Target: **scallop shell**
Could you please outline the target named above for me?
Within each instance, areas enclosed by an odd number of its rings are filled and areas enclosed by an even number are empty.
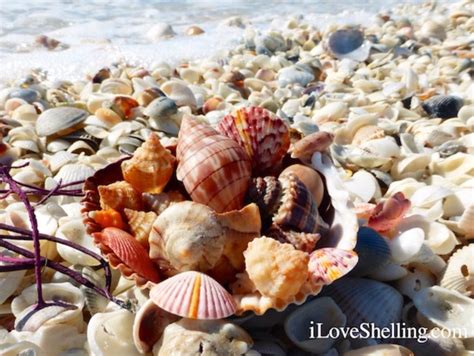
[[[430,117],[446,119],[457,117],[459,111],[463,105],[463,101],[461,98],[453,96],[438,95],[433,97],[422,103],[423,108]]]
[[[383,237],[371,228],[362,226],[359,229],[357,236],[357,243],[354,250],[359,257],[358,262],[354,269],[350,273],[351,276],[364,276],[377,270],[388,262],[391,254],[389,246]]]
[[[315,284],[322,284],[327,285],[342,277],[351,271],[356,265],[358,261],[358,257],[356,253],[352,251],[347,251],[334,248],[322,248],[324,249],[319,249],[311,253],[308,268],[312,282]]]
[[[433,325],[443,328],[454,330],[463,330],[459,338],[470,338],[474,337],[474,320],[472,316],[474,313],[474,300],[464,296],[458,292],[437,286],[425,288],[416,293],[413,299],[415,305],[419,312],[425,318]]]
[[[53,136],[51,135],[61,136],[76,130],[88,116],[88,113],[84,110],[72,107],[58,107],[56,108],[52,108],[45,111],[40,115],[36,121],[36,131],[39,136]]]
[[[135,189],[129,183],[125,181],[120,181],[107,185],[98,187],[98,191],[100,196],[100,205],[103,210],[112,209],[116,210],[120,212],[125,208],[136,210],[143,210],[143,203],[141,199],[141,194]]]
[[[162,146],[158,137],[156,134],[150,134],[147,140],[135,152],[132,159],[122,162],[122,170],[124,179],[140,192],[156,193],[160,193],[173,175],[175,158],[171,154],[171,153]]]
[[[103,255],[107,257],[111,266],[121,271],[124,276],[138,279],[142,279],[156,283],[158,282],[160,278],[156,268],[151,261],[145,248],[127,232],[116,228],[110,227],[105,229],[101,232],[92,234],[95,242],[99,247]]]
[[[154,212],[148,212],[132,210],[128,209],[124,209],[125,216],[127,217],[127,222],[133,235],[144,247],[148,247],[148,238],[152,228],[153,223],[157,216]]]
[[[191,117],[184,117],[178,139],[177,154],[178,161],[177,176],[178,180],[182,181],[191,198],[196,202],[205,204],[219,212],[229,211],[241,208],[245,194],[250,183],[251,165],[249,158],[238,144],[225,136],[221,135],[209,126],[200,123]]]
[[[284,121],[273,115],[268,111],[259,107],[240,108],[233,114],[226,115],[220,122],[217,128],[219,132],[236,141],[245,151],[251,160],[254,174],[259,174],[271,169],[280,164],[290,145],[288,126]]]
[[[314,152],[323,152],[327,150],[332,143],[335,136],[331,133],[323,131],[319,131],[309,135],[298,141],[294,145],[291,153],[291,157],[305,161],[309,161],[311,158]]]
[[[398,192],[384,202],[380,202],[374,209],[368,221],[368,226],[379,232],[383,233],[389,231],[394,228],[403,217],[410,208],[411,204],[409,200],[404,197],[403,193]]]
[[[323,199],[324,194],[325,190],[324,184],[319,173],[310,167],[304,165],[298,164],[294,164],[284,169],[281,173],[282,176],[288,173],[293,173],[306,187],[312,195],[318,207],[319,207]]]
[[[181,273],[162,282],[153,287],[150,292],[150,299],[161,308],[173,314],[192,319],[221,319],[229,316],[235,313],[236,309],[235,303],[230,294],[216,281],[210,277],[199,272],[191,271]]]
[[[439,283],[441,287],[457,291],[465,295],[470,297],[474,296],[474,262],[473,258],[474,250],[474,245],[471,244],[463,247],[455,252],[450,258],[448,262],[447,267],[443,274]]]
[[[321,324],[322,335],[326,335],[330,329],[334,327],[338,328],[346,326],[346,317],[334,301],[328,297],[320,297],[306,303],[295,310],[286,319],[284,325],[286,334],[295,345],[308,352],[318,354],[324,353],[330,349],[338,340],[333,338],[319,338],[311,337],[310,330],[314,331],[315,325]]]

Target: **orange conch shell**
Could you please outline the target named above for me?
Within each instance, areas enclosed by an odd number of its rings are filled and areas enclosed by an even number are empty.
[[[410,209],[411,203],[400,191],[385,201],[377,204],[368,220],[368,226],[381,233],[387,232],[393,229],[404,216],[409,209]]]
[[[124,212],[127,218],[127,221],[131,232],[138,242],[139,241],[144,247],[149,248],[148,239],[153,223],[156,219],[157,215],[153,212],[138,211],[129,209],[124,209]]]
[[[192,117],[188,116],[183,119],[178,139],[177,152],[178,163],[177,174],[178,180],[182,181],[187,191],[195,202],[207,205],[218,212],[222,212],[240,209],[243,204],[244,197],[249,185],[251,173],[251,166],[250,159],[239,145],[234,141],[220,134],[208,125],[199,122]]]
[[[112,209],[122,212],[124,208],[127,208],[135,210],[142,210],[143,206],[140,193],[131,186],[128,182],[124,181],[120,181],[104,186],[99,186],[98,189],[100,197],[100,205],[103,210]]]
[[[160,193],[164,188],[170,179],[173,173],[175,160],[174,156],[166,149],[161,144],[159,138],[155,133],[151,133],[148,138],[135,152],[133,156],[130,160],[123,161],[121,166],[124,178],[128,182],[139,192],[156,193]]]
[[[106,256],[109,262],[112,267],[120,270],[125,277],[131,277],[135,279],[141,279],[140,284],[144,284],[147,280],[156,284],[160,280],[158,272],[154,265],[150,259],[146,250],[133,236],[122,230],[113,227],[109,227],[100,232],[92,234],[95,242],[99,247],[103,255]]]
[[[123,222],[121,214],[115,210],[111,209],[106,210],[92,211],[88,215],[103,228],[110,227],[115,227],[121,229],[125,229],[125,223]]]
[[[248,108],[242,108],[236,111],[235,115],[230,114],[225,116],[220,122],[218,126],[218,131],[236,141],[245,151],[251,159],[254,173],[261,173],[276,167],[280,164],[290,145],[290,140],[288,126],[284,121],[274,115],[266,109],[259,107],[250,107]]]

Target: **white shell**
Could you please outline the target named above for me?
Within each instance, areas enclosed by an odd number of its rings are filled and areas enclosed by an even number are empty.
[[[174,100],[178,106],[188,106],[192,109],[195,109],[197,105],[196,99],[192,91],[184,84],[180,82],[176,81],[168,81],[161,86],[161,90],[166,93],[168,97]]]
[[[398,280],[394,283],[394,287],[402,294],[411,298],[420,290],[424,288],[433,286],[435,284],[436,280],[435,276],[426,268],[422,265],[416,265],[408,268],[408,272],[406,276]]]
[[[474,296],[474,245],[470,244],[456,251],[451,257],[448,262],[446,270],[444,272],[439,284],[442,287],[454,290],[471,297]]]
[[[397,263],[389,262],[384,265],[380,267],[372,273],[368,275],[369,278],[380,281],[384,282],[397,280],[406,276],[408,272],[406,268],[401,266]]]
[[[0,273],[0,305],[2,305],[15,291],[19,287],[26,272],[25,270],[19,270],[21,271],[3,272]],[[8,251],[0,251],[0,256],[8,256],[13,257],[13,254]],[[0,266],[4,264],[0,262]]]
[[[376,179],[373,175],[368,172],[364,170],[358,170],[353,176],[346,181],[344,181],[344,185],[351,195],[353,199],[366,203],[374,199],[379,199],[381,196],[381,192],[380,187]]]

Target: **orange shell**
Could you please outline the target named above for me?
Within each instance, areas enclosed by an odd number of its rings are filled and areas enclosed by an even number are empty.
[[[156,219],[157,215],[153,212],[138,211],[129,209],[124,209],[124,212],[127,218],[127,221],[131,232],[137,241],[141,243],[144,247],[148,248],[149,244],[148,239],[153,223]]]
[[[259,174],[274,168],[280,164],[290,145],[289,131],[286,123],[263,108],[259,107],[240,108],[234,115],[230,114],[225,116],[220,122],[218,126],[218,131],[236,141],[245,151],[251,159],[253,172]]]
[[[135,152],[131,160],[123,161],[121,165],[124,179],[140,192],[155,193],[161,193],[173,174],[175,159],[170,152],[161,145],[159,137],[155,133],[151,133],[148,138]]]
[[[102,255],[106,256],[111,266],[116,269],[119,269],[124,276],[130,278],[138,279],[139,284],[144,284],[147,280],[155,283],[159,282],[160,278],[157,270],[150,259],[146,250],[133,236],[122,230],[113,227],[109,227],[100,232],[92,234],[94,241],[100,248]]]
[[[103,210],[112,209],[116,210],[120,212],[125,208],[136,210],[142,210],[143,206],[140,193],[131,186],[128,182],[124,181],[120,181],[104,186],[99,186],[98,189],[100,197],[100,205]]]
[[[178,180],[182,181],[193,201],[207,205],[218,212],[222,212],[240,209],[243,205],[244,197],[250,183],[251,171],[251,164],[249,158],[240,146],[232,140],[220,134],[208,125],[199,122],[193,118],[188,116],[183,119],[178,139],[177,152],[178,163],[177,174]]]
[[[406,199],[403,193],[399,192],[394,195],[385,201],[377,204],[368,220],[368,226],[381,233],[387,232],[393,229],[404,216],[410,208],[411,204],[410,200]]]
[[[120,213],[113,209],[106,209],[108,210],[93,211],[89,213],[89,216],[95,220],[102,228],[111,227],[115,227],[121,229],[125,229],[125,224],[122,219]]]

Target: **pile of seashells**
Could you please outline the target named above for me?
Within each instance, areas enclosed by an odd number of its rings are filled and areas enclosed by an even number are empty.
[[[329,26],[323,31],[301,19],[290,19],[282,30],[263,33],[240,19],[245,31],[242,43],[222,58],[182,63],[175,67],[159,62],[147,69],[120,63],[104,68],[83,81],[51,81],[39,70],[0,89],[0,165],[14,165],[10,172],[14,180],[26,186],[53,189],[60,184],[86,181],[71,188],[84,190],[84,196],[54,195],[35,209],[40,233],[68,240],[106,258],[112,268],[112,296],[125,302],[126,309],[46,266],[42,271],[44,299],[64,301],[76,307],[36,319],[35,332],[18,328],[18,320],[37,302],[34,273],[30,269],[0,272],[0,355],[73,355],[182,355],[195,354],[218,355],[365,355],[386,353],[392,355],[474,355],[474,167],[473,2],[466,1],[448,6],[432,4],[402,6],[378,15],[374,25],[364,28]],[[428,329],[425,344],[414,339],[310,338],[310,326],[322,323],[324,333],[333,327],[358,327],[363,321],[383,328],[395,323]],[[72,247],[41,239],[41,257],[57,261],[99,285],[105,285],[105,277],[96,260]],[[0,199],[0,223],[19,228],[32,228],[25,206],[13,194]],[[8,240],[9,231],[0,230],[0,238],[33,251],[33,241]],[[439,337],[439,329],[462,330],[462,334]],[[14,257],[15,253],[1,248],[1,257]],[[0,179],[0,195],[8,187]]]

